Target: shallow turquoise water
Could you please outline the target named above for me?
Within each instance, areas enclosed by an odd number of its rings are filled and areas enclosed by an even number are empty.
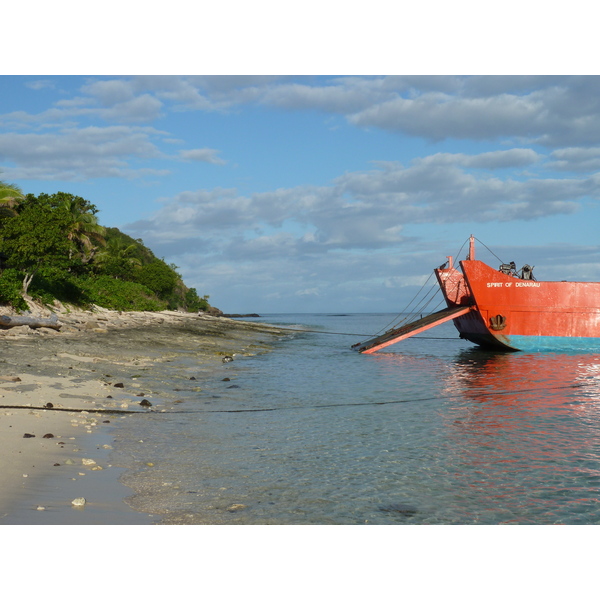
[[[531,354],[486,352],[459,338],[451,322],[369,356],[350,351],[350,346],[363,338],[330,332],[372,334],[387,328],[394,315],[293,315],[264,315],[260,321],[315,330],[321,333],[298,332],[279,342],[272,353],[238,359],[202,376],[200,392],[188,385],[197,370],[192,357],[170,364],[170,389],[180,386],[181,413],[154,415],[124,424],[118,450],[155,467],[131,470],[124,482],[144,487],[147,506],[153,502],[178,522],[256,524],[595,524],[600,520],[600,355],[547,353]],[[143,450],[131,440],[144,439]]]

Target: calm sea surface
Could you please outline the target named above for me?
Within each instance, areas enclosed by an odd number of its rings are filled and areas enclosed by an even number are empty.
[[[127,420],[119,427],[116,453],[131,467],[122,480],[138,492],[131,501],[137,509],[160,513],[165,522],[226,524],[600,524],[600,354],[537,354],[485,352],[460,338],[451,322],[368,356],[350,350],[350,345],[388,328],[395,315],[379,314],[270,314],[256,320],[315,331],[294,333],[275,344],[274,352],[234,360],[215,369],[201,371],[192,356],[178,358],[153,374],[155,387],[174,405],[169,411]]]

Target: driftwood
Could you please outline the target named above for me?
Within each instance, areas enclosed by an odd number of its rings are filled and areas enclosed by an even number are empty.
[[[49,328],[59,331],[62,325],[58,321],[58,317],[55,315],[49,318],[45,318],[33,316],[13,316],[13,317],[2,315],[0,318],[0,329],[9,329],[13,327],[26,325],[33,329],[41,328],[42,327]]]

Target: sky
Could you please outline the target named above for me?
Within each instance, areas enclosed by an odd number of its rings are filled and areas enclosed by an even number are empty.
[[[183,69],[169,75],[162,62],[109,62],[105,70],[97,62],[71,63],[33,61],[0,74],[0,179],[20,186],[25,193],[70,192],[97,205],[100,223],[141,239],[159,257],[176,266],[186,283],[227,313],[356,312],[401,312],[447,255],[455,255],[472,233],[481,243],[478,257],[495,266],[501,261],[534,265],[537,279],[600,280],[600,77],[593,75],[556,75],[548,68],[521,72],[531,66],[522,55],[506,71],[449,65],[437,58],[420,67],[418,61],[371,59],[371,70],[355,71],[369,62],[358,48],[353,66],[313,57],[302,70],[279,43],[266,46],[272,55],[282,48],[282,62],[259,62],[266,47],[240,44],[226,63],[175,61]],[[251,63],[239,62],[247,47]]]

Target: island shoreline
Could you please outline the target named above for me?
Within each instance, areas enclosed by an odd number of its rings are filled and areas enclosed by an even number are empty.
[[[156,524],[159,519],[135,510],[126,501],[134,492],[119,481],[125,469],[113,464],[113,444],[121,419],[139,418],[151,411],[169,412],[175,408],[172,399],[154,396],[150,378],[144,375],[172,360],[180,352],[191,354],[199,366],[211,373],[222,365],[224,360],[236,360],[271,350],[273,342],[290,334],[272,325],[177,311],[129,313],[96,308],[93,312],[62,309],[58,314],[60,330],[22,326],[0,331],[0,423],[2,459],[0,463],[0,524]],[[85,498],[85,505],[78,507],[71,505],[78,498]]]

